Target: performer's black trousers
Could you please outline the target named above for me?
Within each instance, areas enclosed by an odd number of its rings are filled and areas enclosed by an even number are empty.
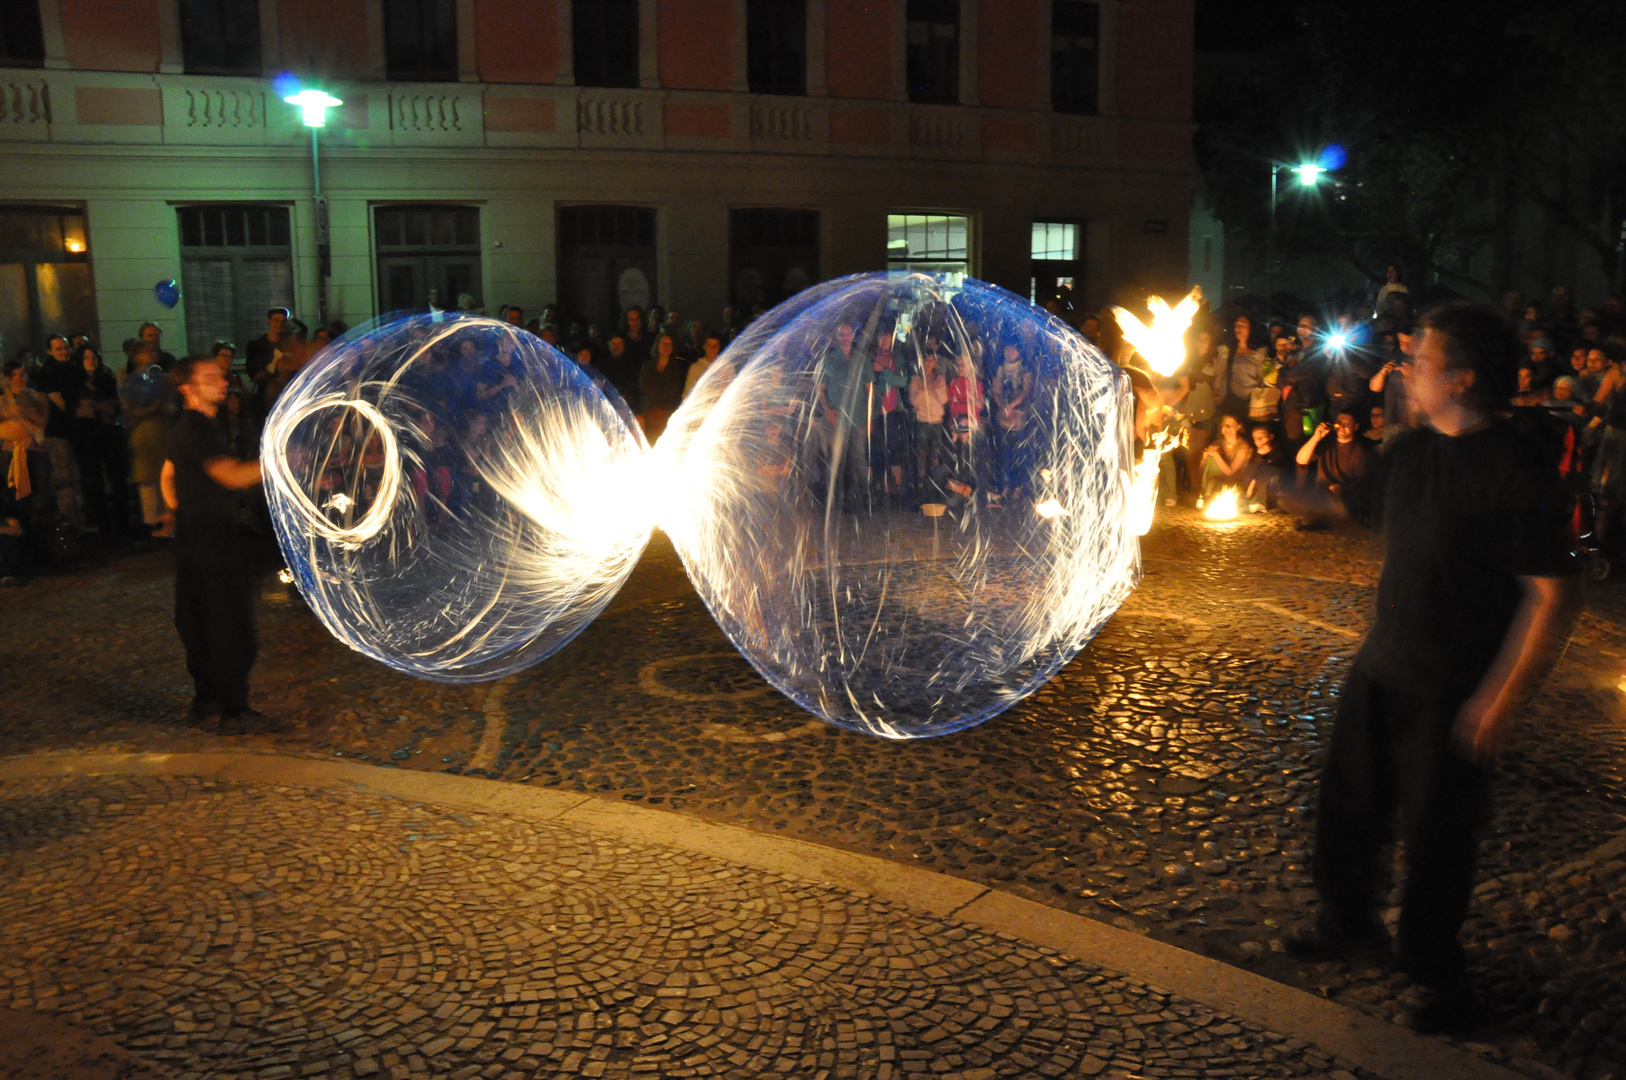
[[[252,619],[253,575],[249,557],[235,541],[212,549],[177,544],[175,623],[185,648],[187,668],[194,681],[197,705],[218,704],[224,715],[234,716],[248,709],[248,683],[257,648]]]
[[[1465,961],[1458,937],[1469,903],[1476,852],[1476,832],[1488,804],[1487,774],[1454,752],[1449,735],[1460,701],[1423,699],[1380,684],[1358,665],[1344,686],[1323,778],[1312,870],[1329,929],[1355,937],[1373,927],[1373,908],[1385,878],[1377,863],[1382,845],[1391,838],[1390,822],[1398,806],[1405,851],[1406,878],[1397,943],[1399,968],[1423,985],[1445,986],[1461,975]]]

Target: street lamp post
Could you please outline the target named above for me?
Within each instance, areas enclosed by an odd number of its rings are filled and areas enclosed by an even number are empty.
[[[331,250],[327,199],[322,195],[320,175],[318,132],[325,125],[327,109],[344,104],[342,100],[332,96],[321,90],[307,88],[285,96],[283,100],[300,108],[302,123],[310,130],[315,228],[318,258],[317,291],[317,320],[320,325],[327,323],[327,280],[331,273]]]
[[[1274,315],[1274,288],[1276,273],[1276,248],[1278,181],[1280,171],[1287,169],[1297,173],[1301,186],[1314,187],[1319,183],[1320,176],[1329,169],[1317,162],[1290,165],[1272,160],[1267,259],[1267,304],[1265,326],[1267,334]]]

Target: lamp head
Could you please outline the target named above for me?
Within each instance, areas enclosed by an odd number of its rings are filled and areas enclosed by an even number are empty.
[[[303,124],[308,127],[325,127],[327,109],[344,104],[342,100],[317,89],[304,89],[284,97],[285,102],[300,107]]]
[[[1301,186],[1312,187],[1318,183],[1320,175],[1326,171],[1319,163],[1307,163],[1296,166],[1291,170],[1298,175]]]

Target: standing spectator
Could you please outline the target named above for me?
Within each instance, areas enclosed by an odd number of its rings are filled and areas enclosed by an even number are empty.
[[[1325,408],[1324,376],[1321,360],[1306,343],[1306,338],[1295,338],[1295,346],[1286,359],[1286,366],[1278,372],[1278,386],[1282,395],[1280,416],[1286,451],[1292,456],[1319,422]],[[1306,328],[1301,321],[1300,332]]]
[[[249,676],[257,651],[252,616],[254,586],[251,559],[240,532],[236,493],[259,486],[261,475],[258,461],[234,458],[215,416],[227,394],[218,366],[207,359],[187,359],[172,371],[185,406],[170,437],[162,475],[165,500],[176,516],[176,590],[175,621],[186,652],[187,668],[196,689],[189,716],[194,725],[218,714],[221,734],[257,733],[282,730],[283,725],[249,707]]]
[[[152,536],[166,539],[173,536],[173,518],[161,498],[160,485],[168,427],[167,407],[171,399],[170,380],[156,362],[156,353],[148,346],[138,343],[134,351],[122,385],[123,417],[130,451],[132,479],[135,483],[142,520]]]
[[[1396,338],[1398,355],[1389,357],[1369,381],[1368,388],[1371,393],[1381,395],[1382,409],[1384,418],[1383,443],[1388,445],[1414,428],[1413,410],[1406,388],[1406,369],[1415,353],[1419,336],[1414,321],[1406,320],[1397,329]]]
[[[820,440],[827,463],[826,490],[832,502],[839,496],[844,512],[857,513],[868,508],[869,398],[874,379],[873,366],[857,347],[855,326],[845,320],[836,328],[835,341],[825,352],[819,363],[817,397],[823,421]]]
[[[1029,422],[1029,403],[1034,389],[1034,373],[1023,364],[1020,347],[1013,342],[1004,345],[1002,362],[993,374],[991,392],[994,403],[993,428],[997,438],[999,458],[997,486],[988,496],[992,507],[1014,499],[1027,488],[1031,457],[1032,431]]]
[[[1393,296],[1407,297],[1409,291],[1403,282],[1399,266],[1391,263],[1385,269],[1385,284],[1378,290],[1374,306],[1376,314],[1382,317],[1391,317],[1397,314],[1389,309],[1389,301]]]
[[[522,309],[517,306],[510,305],[502,308],[501,313],[502,320],[516,327],[524,327],[524,321]]]
[[[676,355],[673,335],[663,331],[656,339],[654,356],[645,361],[640,372],[638,384],[643,406],[642,421],[647,439],[652,445],[663,432],[671,414],[681,405],[685,375],[685,365]]]
[[[272,362],[263,373],[265,377],[261,384],[265,413],[268,417],[278,398],[297,374],[310,359],[311,349],[304,326],[297,321],[291,321],[285,325]]]
[[[236,346],[231,342],[220,340],[213,343],[210,348],[210,354],[220,367],[228,386],[228,392],[246,396],[249,392],[249,386],[233,367],[236,357]]]
[[[916,458],[915,478],[917,494],[924,493],[927,479],[939,465],[948,396],[948,381],[938,370],[940,356],[937,351],[922,349],[919,355],[919,372],[912,377],[908,390],[908,398],[914,422],[913,440]]]
[[[686,373],[682,397],[686,399],[701,379],[717,360],[723,345],[721,334],[714,332],[708,332],[703,335],[701,355],[690,364]]]
[[[1188,391],[1180,403],[1179,410],[1186,426],[1185,459],[1187,481],[1200,498],[1201,478],[1204,451],[1213,437],[1218,403],[1224,398],[1228,377],[1213,331],[1204,327],[1196,331],[1193,342],[1193,353],[1187,364]]]
[[[158,358],[159,365],[163,370],[168,371],[173,368],[177,358],[173,354],[163,350],[161,342],[162,336],[161,328],[156,324],[149,321],[142,324],[138,329],[137,338],[145,344],[151,346]]]
[[[46,358],[36,374],[36,389],[45,396],[50,406],[45,429],[45,447],[50,459],[55,504],[61,517],[75,527],[84,527],[85,521],[80,501],[77,468],[72,446],[72,421],[67,398],[81,379],[70,360],[68,339],[56,334],[47,341]]]
[[[68,385],[66,394],[71,421],[71,440],[80,477],[82,496],[99,535],[105,541],[122,536],[128,527],[128,460],[124,429],[118,424],[121,408],[118,385],[114,375],[91,345],[79,347],[73,361],[80,377]]]
[[[873,464],[881,474],[884,491],[894,503],[901,502],[903,496],[905,465],[908,453],[909,419],[902,407],[902,394],[908,383],[899,369],[894,351],[894,332],[888,327],[880,333],[872,364],[874,387],[871,396],[871,421]]]
[[[1247,416],[1253,390],[1263,384],[1264,355],[1252,345],[1252,324],[1248,316],[1239,314],[1233,325],[1235,344],[1230,358],[1227,394],[1220,411],[1239,418]]]
[[[273,377],[272,368],[281,349],[281,342],[284,328],[291,316],[289,310],[283,307],[271,307],[266,313],[267,332],[250,342],[246,354],[246,367],[249,378],[255,385],[255,404],[258,417],[263,419],[267,413],[264,390],[264,385]]]

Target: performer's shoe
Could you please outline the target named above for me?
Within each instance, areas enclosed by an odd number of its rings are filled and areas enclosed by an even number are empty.
[[[1464,977],[1452,983],[1440,987],[1421,986],[1413,993],[1414,1003],[1409,1005],[1402,1017],[1403,1025],[1421,1034],[1465,1034],[1479,1026],[1485,1020],[1485,1012],[1481,1003]]]
[[[189,707],[187,719],[189,724],[194,727],[206,727],[209,721],[213,720],[220,716],[221,708],[218,702],[204,701],[194,698]]]
[[[1376,959],[1383,957],[1390,950],[1389,934],[1380,925],[1374,924],[1359,932],[1349,933],[1319,920],[1315,924],[1288,934],[1282,938],[1283,949],[1290,956],[1301,961],[1314,963],[1365,958]]]
[[[286,725],[283,721],[266,715],[253,708],[232,716],[222,716],[219,727],[220,733],[224,735],[257,734],[277,733],[286,730]]]

